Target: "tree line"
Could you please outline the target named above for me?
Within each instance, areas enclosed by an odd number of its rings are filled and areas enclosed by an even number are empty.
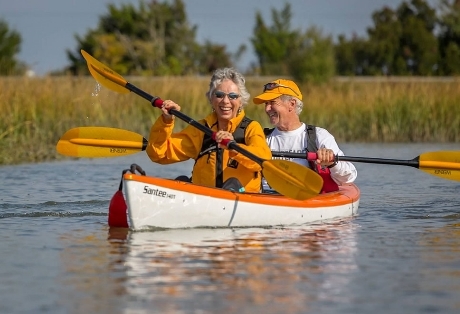
[[[300,30],[291,28],[292,12],[289,2],[281,10],[271,9],[271,19],[268,23],[258,10],[255,15],[255,23],[250,41],[258,61],[245,70],[246,74],[290,76],[301,82],[309,81],[318,82],[326,81],[334,75],[358,76],[391,75],[450,76],[460,74],[460,0],[440,0],[436,9],[424,0],[405,0],[395,10],[385,6],[372,13],[372,24],[367,30],[367,36],[353,36],[338,35],[335,41],[331,35],[323,33],[321,29],[315,26]],[[207,41],[199,44],[196,39],[197,26],[188,21],[183,0],[162,1],[140,1],[139,5],[122,4],[118,7],[112,3],[107,6],[107,13],[101,16],[98,25],[82,36],[76,34],[77,49],[67,51],[69,65],[53,74],[69,74],[76,75],[87,74],[86,64],[80,53],[82,48],[123,75],[175,75],[208,74],[220,67],[236,65],[248,48],[243,44],[235,52],[229,52],[225,45]],[[21,36],[15,30],[10,30],[5,22],[0,20],[0,75],[17,74],[25,70],[25,65],[16,58],[20,48]]]

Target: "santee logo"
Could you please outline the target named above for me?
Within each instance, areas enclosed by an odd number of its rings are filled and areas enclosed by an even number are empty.
[[[173,194],[169,194],[166,192],[159,189],[152,189],[145,185],[143,194],[149,194],[165,198],[168,198],[175,199],[175,195]]]

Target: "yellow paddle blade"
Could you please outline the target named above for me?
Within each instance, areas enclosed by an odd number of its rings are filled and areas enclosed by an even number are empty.
[[[115,128],[95,127],[79,127],[68,130],[60,139],[57,144],[56,149],[60,154],[73,157],[88,157],[92,158],[103,157],[115,157],[127,155],[139,152],[145,149],[147,141],[139,134],[129,131]]]
[[[127,94],[131,92],[125,87],[128,82],[121,76],[99,61],[83,50],[80,51],[87,62],[88,68],[91,74],[96,80],[98,82],[105,87],[115,91],[119,93]]]
[[[420,155],[419,160],[419,169],[432,175],[451,180],[460,181],[460,152],[456,151],[439,151],[435,152],[428,152]]]
[[[262,165],[263,169],[263,174],[269,185],[279,193],[291,198],[298,200],[304,200],[318,195],[322,189],[323,181],[320,175],[314,171],[306,167],[294,162],[285,160],[276,159],[264,161]]]

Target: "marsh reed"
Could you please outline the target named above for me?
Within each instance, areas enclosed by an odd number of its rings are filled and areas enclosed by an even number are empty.
[[[335,81],[323,86],[304,85],[300,86],[304,96],[304,110],[301,115],[303,121],[326,128],[334,135],[339,143],[348,142],[460,142],[460,80],[434,81],[409,79],[405,81],[383,80],[359,80]],[[55,146],[61,135],[71,128],[81,126],[101,126],[121,128],[140,133],[147,137],[151,125],[161,112],[157,109],[152,108],[146,100],[134,94],[118,94],[98,85],[92,77],[78,77],[15,78],[3,77],[0,82],[0,165],[51,160],[62,158],[55,152]],[[130,82],[144,90],[163,99],[173,99],[182,106],[182,112],[197,120],[208,114],[211,109],[204,96],[208,86],[209,77],[165,77],[161,78],[127,78]],[[248,116],[261,122],[264,127],[269,126],[262,106],[250,104],[245,108]],[[272,79],[247,77],[247,85],[252,97],[261,91],[262,85]],[[180,122],[176,124],[176,131],[184,127],[186,123]]]

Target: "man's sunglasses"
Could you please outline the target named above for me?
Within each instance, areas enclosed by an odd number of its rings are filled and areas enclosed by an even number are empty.
[[[298,97],[299,95],[295,90],[288,86],[280,84],[274,82],[270,82],[270,83],[265,84],[263,88],[263,92],[267,91],[268,90],[272,90],[279,87],[290,88]]]
[[[239,98],[240,96],[240,95],[234,92],[227,93],[220,91],[215,91],[214,94],[216,97],[217,98],[221,99],[225,97],[226,95],[231,100],[235,100]]]

